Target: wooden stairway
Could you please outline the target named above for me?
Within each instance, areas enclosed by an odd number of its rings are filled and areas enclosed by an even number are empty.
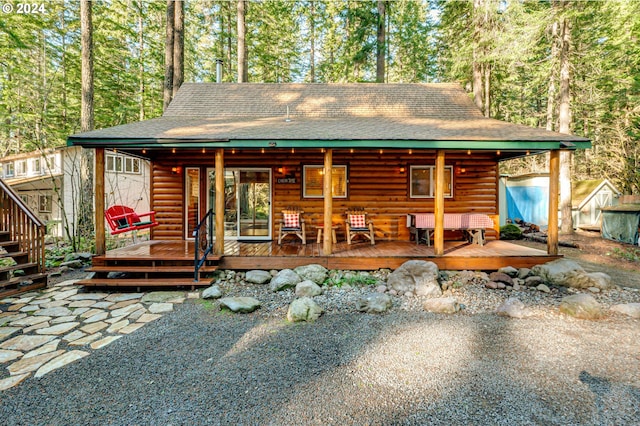
[[[33,213],[6,183],[0,179],[0,298],[40,288],[47,287],[48,277],[45,271],[44,244],[45,225]]]
[[[171,243],[167,243],[168,249],[162,254],[154,254],[153,256],[141,255],[134,248],[128,255],[126,249],[118,249],[117,255],[108,253],[101,256],[97,256],[92,259],[92,266],[85,270],[93,274],[88,278],[79,281],[75,284],[93,287],[134,287],[138,289],[142,288],[165,287],[186,287],[192,289],[203,286],[210,286],[214,280],[210,276],[217,268],[220,256],[209,256],[204,265],[200,268],[197,282],[194,278],[194,260],[192,256],[185,256],[184,252],[179,250],[171,254]],[[163,243],[159,242],[156,247]]]

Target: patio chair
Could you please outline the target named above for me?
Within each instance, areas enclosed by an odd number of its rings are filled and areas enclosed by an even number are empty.
[[[155,211],[152,211],[140,214],[136,213],[132,208],[121,205],[115,205],[108,208],[105,212],[105,216],[112,235],[154,227],[159,225],[155,218]],[[142,220],[141,217],[148,217],[148,220]]]
[[[302,217],[303,211],[294,208],[282,210],[282,218],[279,223],[278,230],[278,244],[281,245],[282,239],[288,235],[294,235],[302,240],[302,244],[306,244],[306,233],[305,222]]]
[[[372,221],[368,219],[367,211],[356,209],[345,211],[346,219],[345,223],[346,229],[347,244],[351,244],[354,237],[358,235],[362,235],[370,240],[371,245],[375,245],[374,227]]]

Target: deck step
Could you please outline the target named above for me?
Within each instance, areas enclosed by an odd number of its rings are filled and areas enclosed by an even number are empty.
[[[0,281],[0,298],[41,288],[46,288],[49,274],[43,273],[30,274],[32,275],[12,277],[11,279]],[[21,285],[21,283],[28,283],[28,284]]]
[[[142,273],[194,273],[194,266],[172,266],[168,265],[158,266],[139,266],[117,265],[97,265],[84,269],[88,272],[119,272]],[[204,265],[199,269],[200,273],[207,273],[216,271],[217,266],[213,265]]]
[[[164,278],[142,279],[98,278],[88,278],[90,279],[79,280],[74,284],[89,287],[171,287],[184,286],[195,287],[210,286],[214,280],[208,279],[202,279],[196,282],[191,278]]]
[[[8,257],[16,258],[20,258],[25,256],[29,254],[28,253],[24,251],[19,251],[21,252],[14,252],[0,253],[0,259],[3,258],[10,258]]]

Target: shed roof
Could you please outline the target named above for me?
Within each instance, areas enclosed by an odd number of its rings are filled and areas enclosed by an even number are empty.
[[[570,147],[586,148],[591,145],[586,138],[558,133],[484,117],[459,85],[446,83],[428,84],[289,84],[185,83],[180,89],[162,117],[69,136],[69,144],[91,147],[202,147],[216,143],[226,147],[263,147],[267,146],[294,147],[316,146],[331,147],[398,147],[457,149],[495,149],[540,150]]]

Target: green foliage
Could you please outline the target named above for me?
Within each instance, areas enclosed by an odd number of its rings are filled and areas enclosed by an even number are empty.
[[[355,286],[370,286],[378,284],[378,280],[367,272],[348,272],[332,271],[332,274],[325,281],[322,285],[333,286],[339,288],[343,287],[344,285]]]
[[[640,261],[640,249],[632,248],[614,248],[612,251],[612,255],[615,257],[627,260],[632,262],[636,262]]]
[[[521,229],[517,226],[513,224],[508,224],[500,227],[500,239],[509,240],[517,240],[522,239],[522,233]]]

